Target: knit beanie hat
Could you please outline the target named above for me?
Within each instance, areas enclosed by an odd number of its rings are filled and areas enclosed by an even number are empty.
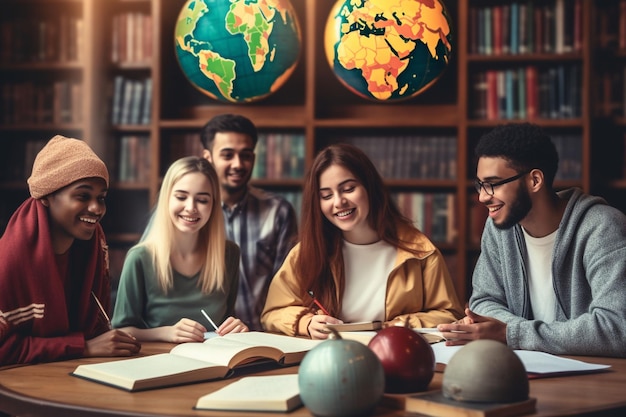
[[[96,177],[104,179],[108,188],[109,182],[109,177],[107,169],[104,163],[84,141],[57,135],[47,143],[37,155],[34,162],[31,176],[27,180],[32,198],[38,199],[50,194],[81,179]]]

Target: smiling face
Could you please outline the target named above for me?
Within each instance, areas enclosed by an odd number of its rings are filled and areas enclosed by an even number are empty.
[[[183,176],[173,185],[169,200],[169,211],[170,217],[176,229],[183,233],[198,233],[203,226],[207,223],[210,218],[212,211],[213,200],[215,193],[208,178],[203,174],[199,172],[193,172]]]
[[[255,159],[253,139],[247,134],[232,132],[219,132],[215,134],[212,150],[205,150],[204,157],[212,163],[217,173],[222,194],[222,199],[227,203],[237,203],[246,190],[246,186],[251,177]]]
[[[526,218],[532,207],[532,201],[525,182],[526,176],[523,176],[517,180],[494,187],[494,196],[490,195],[482,188],[479,195],[479,201],[485,205],[489,211],[489,217],[493,219],[495,226],[501,229],[508,229],[521,222]],[[515,170],[508,166],[506,160],[496,157],[481,157],[478,162],[477,169],[477,177],[480,181],[494,183],[519,174]]]
[[[106,212],[105,198],[107,193],[107,184],[102,178],[87,178],[75,182],[41,199],[42,203],[49,209],[50,217],[51,236],[55,253],[60,254],[65,253],[73,243],[74,239],[85,240],[91,239],[99,222]]]
[[[326,219],[342,231],[345,239],[352,243],[359,244],[371,243],[378,240],[376,233],[370,226],[368,221],[369,207],[368,193],[361,183],[355,179],[354,175],[341,165],[333,164],[321,173],[319,180],[320,187],[319,194],[321,210]]]

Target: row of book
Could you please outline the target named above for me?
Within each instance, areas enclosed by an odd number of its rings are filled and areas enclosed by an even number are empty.
[[[381,176],[390,179],[402,179],[406,178],[421,179],[454,179],[457,175],[457,138],[453,136],[428,136],[424,135],[380,136],[374,135],[370,136],[357,136],[346,138],[342,137],[341,141],[351,143],[364,151],[376,166]]]
[[[580,117],[582,113],[581,94],[581,87],[582,81],[580,65],[575,64],[552,67],[540,67],[532,65],[500,70],[496,69],[476,72],[473,76],[472,86],[473,104],[471,116],[476,119],[496,120],[527,119],[541,118],[550,119],[566,119]]]
[[[81,55],[84,25],[82,17],[67,15],[62,15],[55,17],[44,17],[31,16],[24,18],[8,19],[3,17],[0,23],[0,63],[6,64],[44,62],[75,62],[81,60]]]
[[[151,123],[152,85],[152,79],[149,77],[138,79],[131,78],[120,75],[116,75],[113,80],[111,114],[111,123],[115,125],[146,125]]]
[[[557,53],[580,52],[582,48],[582,0],[547,0],[541,3],[532,0],[522,1],[503,2],[501,4],[470,7],[469,25],[471,29],[469,43],[470,53],[485,55],[496,55],[538,53]]]
[[[27,81],[14,83],[8,82],[0,83],[0,122],[5,125],[20,124],[45,124],[80,123],[83,119],[83,86],[80,81],[64,80],[59,80],[52,82],[40,82]]]
[[[458,236],[458,232],[455,220],[456,195],[452,193],[394,192],[392,196],[402,214],[413,221],[415,226],[435,242],[442,243],[454,243]],[[270,190],[270,192],[280,195],[292,204],[299,219],[301,218],[302,200],[302,190]],[[486,218],[486,209],[483,217]]]
[[[117,173],[117,180],[121,182],[130,182],[145,183],[149,181],[151,160],[150,149],[150,139],[149,135],[135,134],[126,134],[119,137],[119,152],[116,161],[117,167],[113,167],[111,171]]]
[[[125,63],[135,63],[148,62],[152,57],[153,27],[151,14],[139,12],[126,12],[115,15],[112,19],[111,42],[111,61],[116,64]]]
[[[255,151],[256,159],[251,178],[258,179],[302,178],[304,174],[305,138],[303,133],[259,133]],[[192,155],[202,155],[204,148],[201,142],[199,133],[185,132],[170,135],[168,149],[169,159],[166,163],[170,163],[182,157]]]
[[[433,242],[444,243],[453,243],[457,240],[458,232],[455,220],[456,195],[452,193],[439,193],[435,192],[431,193],[415,192],[396,192],[392,194],[401,212],[408,218],[413,220],[415,226],[431,239]]]
[[[304,135],[299,133],[261,133],[257,144],[256,159],[252,174],[253,179],[303,178],[304,174],[304,150],[305,142]],[[143,182],[148,180],[150,165],[150,139],[149,135],[125,134],[120,137],[119,144],[118,173],[120,181]],[[582,139],[580,135],[561,134],[551,136],[559,154],[560,162],[556,180],[579,180],[582,176]],[[161,164],[166,168],[174,161],[185,156],[194,155],[201,156],[203,149],[199,133],[172,134],[166,142],[168,159]],[[378,138],[377,143],[386,143],[387,147],[394,149],[399,153],[408,142],[405,137],[398,138]],[[434,140],[442,138],[431,137],[419,139],[420,143],[428,143],[431,149],[436,149],[443,142],[454,143],[450,137],[445,140]],[[376,160],[377,154],[371,149],[360,147],[366,152],[372,153],[374,162],[384,178],[397,178],[386,174],[382,160]],[[446,167],[450,165],[442,156],[440,164],[444,165],[442,172],[448,176],[436,178],[456,179],[456,171],[452,177]],[[419,166],[427,166],[426,160],[434,155],[427,150],[417,155],[425,160],[419,160]],[[403,164],[396,159],[395,165]],[[453,157],[456,163],[456,152]],[[418,141],[414,137],[412,142]]]
[[[252,177],[257,178],[277,179],[284,178],[302,178],[304,174],[305,138],[304,133],[261,133],[258,137],[257,145],[255,150],[256,156]]]

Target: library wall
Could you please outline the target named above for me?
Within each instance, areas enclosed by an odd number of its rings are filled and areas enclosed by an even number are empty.
[[[626,127],[624,106],[626,66],[626,0],[517,0],[444,0],[453,24],[452,58],[443,76],[427,91],[407,101],[389,103],[364,99],[347,90],[333,73],[325,58],[323,30],[335,0],[292,0],[302,35],[302,51],[296,68],[283,87],[262,101],[244,104],[223,104],[201,93],[187,81],[176,60],[173,35],[177,16],[185,0],[33,0],[25,4],[17,0],[8,0],[0,18],[0,133],[6,150],[0,157],[0,231],[4,229],[11,214],[28,195],[26,183],[35,154],[52,135],[61,134],[86,140],[108,162],[112,180],[104,226],[112,253],[112,272],[119,274],[125,251],[139,239],[157,195],[162,176],[170,163],[181,156],[200,153],[199,130],[210,117],[225,112],[237,112],[252,119],[261,131],[253,184],[284,195],[299,208],[302,178],[318,150],[331,143],[346,141],[358,145],[375,161],[402,210],[440,247],[449,265],[460,298],[467,299],[471,286],[471,271],[479,252],[480,234],[487,214],[473,190],[475,162],[471,152],[480,136],[501,122],[530,120],[543,126],[554,139],[562,158],[556,185],[560,188],[575,186],[606,197],[611,203],[626,211]]]

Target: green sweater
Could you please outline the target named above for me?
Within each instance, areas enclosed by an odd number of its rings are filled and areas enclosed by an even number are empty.
[[[203,308],[218,326],[228,317],[233,315],[239,280],[239,246],[227,240],[225,257],[226,273],[223,291],[217,291],[204,295],[198,285],[199,274],[189,277],[174,271],[173,288],[164,294],[155,277],[154,267],[149,251],[143,246],[135,247],[128,251],[121,275],[112,322],[113,327],[117,328],[129,326],[140,328],[150,328],[173,325],[183,318],[188,318],[203,324],[210,331],[214,330],[200,312]]]

